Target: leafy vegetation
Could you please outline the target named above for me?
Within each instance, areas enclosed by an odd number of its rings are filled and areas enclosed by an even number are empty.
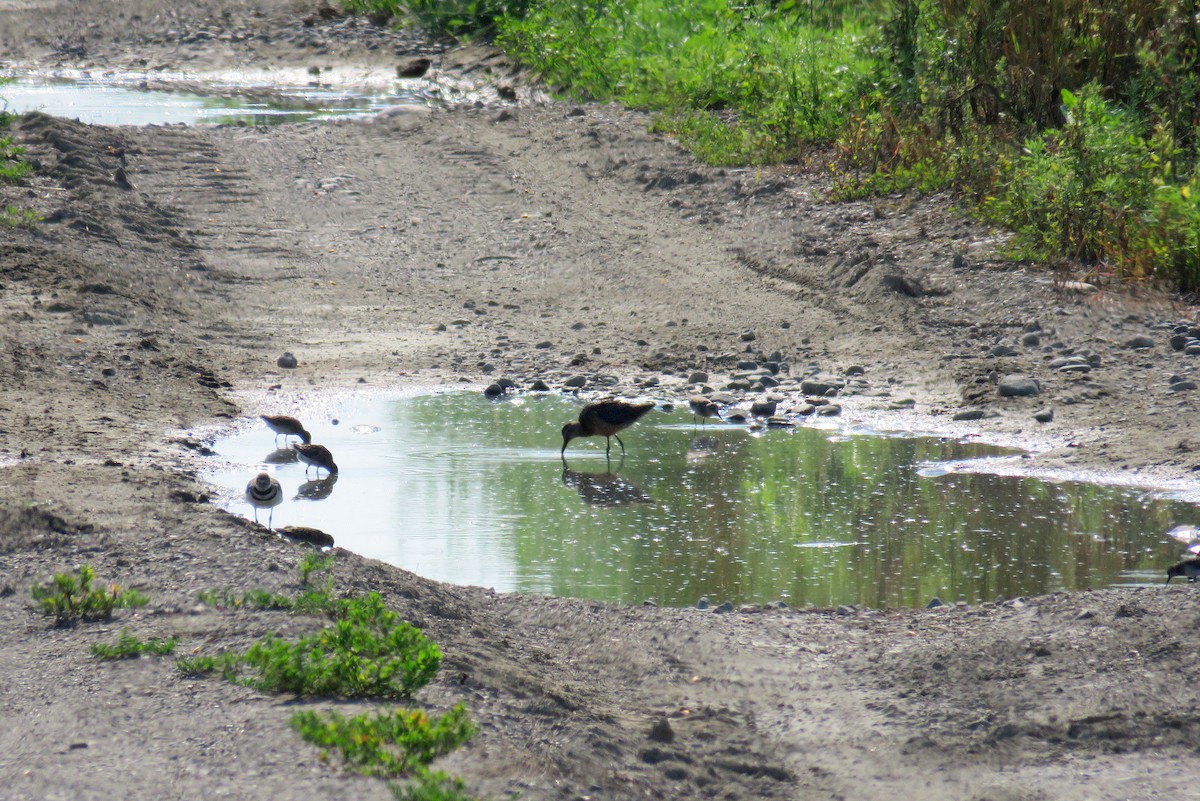
[[[220,674],[224,679],[271,692],[289,693],[305,697],[380,698],[387,699],[410,698],[434,677],[441,664],[441,654],[436,645],[386,606],[379,594],[334,598],[332,576],[334,557],[308,553],[299,567],[303,591],[292,597],[257,589],[238,595],[227,589],[202,593],[201,600],[218,608],[283,610],[329,616],[334,622],[316,633],[291,641],[272,635],[263,637],[244,652],[230,652],[177,660],[178,670],[189,675]],[[346,767],[393,781],[407,777],[407,783],[392,785],[393,795],[413,801],[468,801],[460,782],[428,769],[430,762],[465,743],[474,731],[461,704],[440,717],[430,719],[424,711],[386,708],[348,718],[332,711],[303,710],[294,715],[291,722],[303,738],[323,748],[323,760],[335,752]],[[322,587],[313,586],[316,574],[328,574]]]
[[[95,658],[110,660],[135,658],[145,655],[151,655],[162,656],[171,655],[178,643],[178,638],[142,640],[123,630],[114,646],[100,643],[92,644],[91,653]]]
[[[980,217],[1018,232],[1016,256],[1050,262],[1072,259],[1122,279],[1166,278],[1187,291],[1200,287],[1196,190],[1200,172],[1200,20],[1196,0],[749,0],[706,0],[685,4],[656,0],[449,0],[418,0],[401,7],[396,0],[354,0],[343,5],[358,10],[387,7],[435,33],[489,37],[565,94],[655,111],[654,125],[715,165],[803,162],[814,149],[832,145],[835,198],[950,190],[978,203]]]
[[[57,625],[66,626],[80,620],[89,621],[110,619],[115,609],[145,606],[150,599],[135,590],[127,590],[115,584],[104,587],[94,587],[95,571],[87,564],[81,566],[76,575],[65,573],[56,574],[51,581],[31,588],[32,595],[43,613],[54,617]]]
[[[299,711],[293,715],[291,722],[304,739],[325,749],[324,756],[335,750],[345,765],[365,774],[391,778],[398,778],[419,773],[435,759],[453,751],[470,739],[475,732],[461,703],[445,714],[432,720],[421,710],[386,710],[345,717],[336,712]]]

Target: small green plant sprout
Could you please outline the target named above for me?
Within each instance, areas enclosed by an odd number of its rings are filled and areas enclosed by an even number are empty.
[[[416,772],[410,781],[403,783],[393,782],[389,783],[389,789],[396,801],[475,801],[474,797],[466,793],[461,779],[451,777],[442,771],[432,772],[425,769]]]
[[[331,574],[327,577],[328,584],[332,583],[332,572],[335,562],[335,558],[332,554],[324,555],[317,553],[307,553],[299,566],[301,582],[305,587],[309,587],[314,573],[327,572]]]
[[[250,590],[243,593],[240,597],[236,595],[228,588],[201,591],[197,596],[200,602],[218,609],[235,609],[239,608],[256,609],[280,609],[289,610],[294,608],[295,602],[288,596],[271,593],[265,590]]]
[[[56,625],[65,626],[80,620],[89,621],[110,619],[115,609],[145,606],[150,600],[136,590],[125,590],[115,583],[106,588],[93,586],[96,572],[87,564],[80,567],[77,576],[66,573],[56,574],[50,582],[32,587],[31,592],[43,613],[56,618]]]
[[[115,645],[96,643],[91,646],[92,656],[98,659],[112,660],[136,658],[145,655],[164,656],[172,654],[178,642],[178,638],[170,638],[166,640],[153,639],[149,640],[142,640],[122,630]]]
[[[384,710],[346,718],[335,711],[322,712],[307,710],[296,712],[290,722],[304,739],[322,748],[322,759],[329,759],[331,753],[336,753],[345,766],[364,774],[393,779],[420,774],[435,759],[451,752],[471,738],[475,731],[461,703],[442,716],[431,719],[422,710]]]

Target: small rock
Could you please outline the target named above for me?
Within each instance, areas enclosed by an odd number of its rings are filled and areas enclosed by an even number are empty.
[[[935,596],[931,600],[927,605],[926,608],[936,608],[941,607],[945,605],[939,598]]]
[[[818,407],[816,415],[824,417],[837,416],[842,413],[842,407],[837,404],[829,404]]]
[[[983,419],[985,412],[981,409],[971,409],[961,411],[953,415],[952,420],[955,421],[975,421]]]
[[[498,397],[504,395],[504,388],[498,383],[491,383],[483,390],[483,394],[487,397]]]
[[[1174,392],[1180,392],[1196,390],[1198,385],[1195,381],[1185,380],[1170,384],[1169,391]]]
[[[1088,609],[1083,609],[1073,618],[1076,620],[1086,620],[1094,618],[1095,614],[1092,610]]]
[[[530,391],[539,392],[545,392],[550,391],[550,387],[542,379],[536,379],[530,386]]]
[[[1054,413],[1053,409],[1044,409],[1036,412],[1033,415],[1034,420],[1040,423],[1048,423],[1053,421],[1054,417]]]
[[[714,613],[726,613],[733,612],[735,608],[733,604],[729,600],[712,609]]]
[[[840,605],[835,610],[836,614],[844,616],[854,615],[856,611],[853,606],[844,605]]]
[[[770,417],[775,414],[778,404],[774,401],[760,401],[752,404],[750,411],[751,415],[757,417]]]
[[[1138,335],[1127,340],[1124,344],[1126,348],[1133,349],[1147,349],[1154,347],[1154,339],[1146,335]]]
[[[702,371],[693,371],[688,378],[688,383],[693,384],[703,384],[709,382],[709,374]]]
[[[829,395],[838,391],[841,387],[835,384],[829,382],[816,380],[806,380],[801,382],[801,392],[808,395],[823,396]]]
[[[990,355],[994,357],[1009,357],[1018,355],[1016,349],[1011,346],[1002,344],[991,347],[990,351]]]
[[[697,603],[696,608],[702,610],[706,610],[710,608],[710,600],[706,597],[702,597]]]
[[[424,57],[413,57],[398,65],[396,70],[398,78],[419,78],[424,76],[431,66],[431,59]]]
[[[1039,334],[1031,332],[1024,335],[1021,340],[1022,346],[1029,348],[1035,348],[1040,346],[1041,342],[1041,338]]]
[[[741,333],[740,337],[741,341],[746,342],[756,341],[756,335],[753,329],[746,329]]]
[[[284,352],[277,360],[277,366],[284,369],[295,369],[298,365],[298,361],[294,355],[290,352]]]
[[[1002,378],[998,385],[999,394],[1003,397],[1030,397],[1039,395],[1041,391],[1040,386],[1036,379],[1027,376],[1015,375],[1009,375]]]
[[[564,386],[571,388],[584,388],[587,384],[587,378],[581,375],[575,375],[564,381]]]
[[[1173,335],[1168,342],[1174,351],[1183,351],[1190,341],[1192,341],[1190,337],[1187,334],[1182,333]]]
[[[675,738],[675,734],[668,720],[664,717],[660,717],[652,726],[648,734],[648,738],[653,741],[668,744],[673,742]]]

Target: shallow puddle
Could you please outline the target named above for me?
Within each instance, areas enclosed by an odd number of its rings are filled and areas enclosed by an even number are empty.
[[[629,455],[605,460],[602,438],[572,441],[563,468],[559,428],[581,408],[571,397],[526,395],[493,402],[474,392],[348,402],[324,419],[306,419],[315,442],[330,447],[341,472],[319,481],[286,450],[273,450],[273,433],[260,423],[214,445],[220,457],[237,466],[205,477],[222,488],[224,507],[251,518],[242,490],[261,465],[281,480],[287,500],[274,510],[274,524],[313,526],[333,535],[340,546],[440,581],[629,603],[652,598],[662,605],[783,600],[790,605],[921,606],[934,597],[975,602],[1068,589],[1162,583],[1180,548],[1165,532],[1200,517],[1197,506],[1143,490],[958,471],[956,464],[1005,454],[996,447],[925,437],[862,434],[803,427],[752,434],[743,427],[695,423],[686,408],[669,413],[656,410],[622,435]]]
[[[23,74],[10,76],[13,82],[0,85],[0,107],[16,113],[38,111],[91,124],[120,125],[175,124],[202,125],[229,124],[272,125],[282,123],[369,115],[400,104],[414,105],[429,102],[418,81],[397,81],[386,90],[372,90],[284,84],[241,85],[213,80],[205,81],[202,94],[182,89],[171,89],[172,81],[158,81],[155,88],[147,88],[144,82],[129,76],[90,77],[61,77]],[[198,82],[179,80],[177,87],[199,86]]]

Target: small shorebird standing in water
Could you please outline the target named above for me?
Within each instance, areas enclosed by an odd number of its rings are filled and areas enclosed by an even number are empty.
[[[633,404],[613,398],[609,398],[587,404],[580,412],[578,422],[567,423],[562,427],[563,444],[560,454],[565,460],[565,449],[572,439],[581,437],[600,436],[606,437],[606,456],[610,455],[611,438],[616,438],[624,455],[625,447],[617,433],[632,425],[656,405],[652,402]]]
[[[695,417],[699,417],[702,425],[707,418],[715,418],[720,419],[720,405],[716,402],[709,399],[701,395],[697,396],[693,396],[689,398],[689,407]]]
[[[306,477],[309,467],[316,467],[318,477],[321,468],[325,468],[330,475],[338,472],[338,467],[334,461],[331,452],[325,446],[305,443],[293,445],[299,459],[306,464]]]
[[[285,444],[289,436],[299,437],[305,444],[311,443],[311,436],[299,420],[293,417],[284,415],[260,415],[261,418],[271,430],[275,431],[277,443],[279,436],[283,435]]]
[[[273,508],[281,503],[283,499],[283,493],[280,483],[265,472],[261,472],[246,486],[245,498],[254,509],[254,519],[257,524],[257,511],[261,508],[270,509],[268,528],[271,529],[273,520]]]
[[[1200,575],[1200,558],[1185,559],[1168,568],[1166,582],[1168,585],[1173,577],[1185,577],[1189,583],[1195,583]]]

